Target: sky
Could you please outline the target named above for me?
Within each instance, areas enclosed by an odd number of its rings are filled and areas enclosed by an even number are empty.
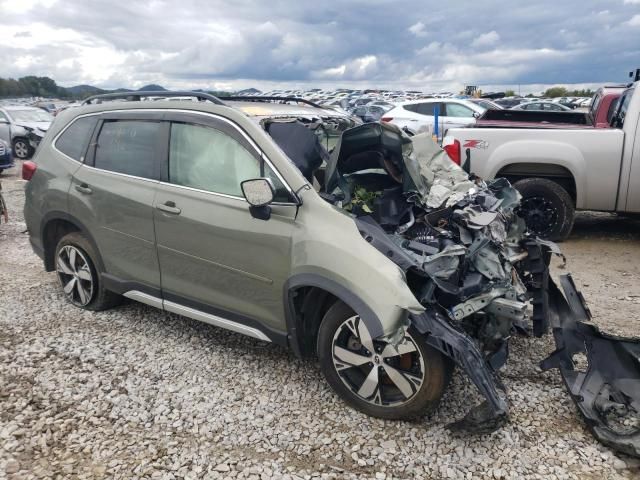
[[[287,0],[188,0],[174,1],[152,0],[0,0],[1,31],[0,40],[0,77],[49,76],[64,86],[91,84],[104,88],[139,87],[153,82],[172,89],[195,88],[226,90],[254,87],[264,90],[274,88],[339,87],[413,89],[429,92],[460,90],[464,85],[479,85],[484,91],[510,87],[525,93],[540,91],[550,85],[567,85],[578,88],[627,81],[628,72],[640,66],[640,0],[589,1],[585,0],[494,1],[366,0],[323,1]]]

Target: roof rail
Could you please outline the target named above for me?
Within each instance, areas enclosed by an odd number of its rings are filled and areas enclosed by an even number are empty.
[[[290,97],[268,96],[225,96],[224,99],[230,101],[253,101],[257,102],[264,101],[262,102],[271,101],[294,101],[300,103],[306,104],[316,108],[325,108],[315,103],[305,99],[297,97]]]
[[[122,99],[128,101],[139,101],[144,97],[192,97],[196,98],[200,101],[209,101],[215,104],[224,105],[224,103],[218,98],[210,94],[202,92],[184,91],[133,91],[131,92],[124,92],[110,93],[91,96],[84,100],[82,105],[92,104],[92,102],[98,103],[102,103],[103,100],[113,100]]]

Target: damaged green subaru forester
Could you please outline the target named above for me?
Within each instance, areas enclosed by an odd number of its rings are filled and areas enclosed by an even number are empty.
[[[486,182],[467,173],[425,134],[411,137],[390,124],[362,124],[333,111],[297,101],[255,97],[222,100],[194,91],[94,96],[85,106],[60,113],[33,158],[22,167],[27,180],[25,216],[33,249],[42,257],[47,271],[55,271],[68,301],[84,309],[100,310],[115,306],[123,296],[162,309],[290,348],[300,357],[317,355],[328,383],[345,402],[363,412],[380,418],[403,419],[424,415],[436,408],[455,366],[463,369],[486,399],[450,428],[485,433],[502,426],[508,417],[507,392],[496,374],[507,360],[509,337],[516,332],[544,335],[552,326],[558,350],[543,363],[543,368],[559,368],[574,401],[599,440],[632,455],[640,453],[640,422],[629,432],[612,422],[613,411],[625,428],[637,417],[640,397],[639,343],[600,334],[588,321],[590,313],[568,275],[561,278],[564,296],[548,275],[550,255],[560,253],[554,244],[530,237],[518,212],[520,196],[504,178]],[[587,355],[588,369],[577,369],[572,362],[575,354]],[[192,96],[198,101],[167,101],[170,96]]]

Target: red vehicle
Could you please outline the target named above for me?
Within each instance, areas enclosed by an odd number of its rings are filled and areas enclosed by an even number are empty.
[[[589,112],[565,112],[543,111],[513,110],[487,110],[476,122],[475,128],[489,127],[510,128],[532,128],[532,127],[549,129],[560,128],[564,129],[577,128],[610,128],[610,122],[615,110],[616,101],[627,86],[621,85],[601,87],[595,94]]]

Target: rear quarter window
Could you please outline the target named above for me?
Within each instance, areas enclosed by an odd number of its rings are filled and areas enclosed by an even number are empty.
[[[87,150],[88,144],[98,119],[95,115],[76,119],[66,128],[56,141],[55,148],[69,157],[80,162],[84,162],[84,157]]]

